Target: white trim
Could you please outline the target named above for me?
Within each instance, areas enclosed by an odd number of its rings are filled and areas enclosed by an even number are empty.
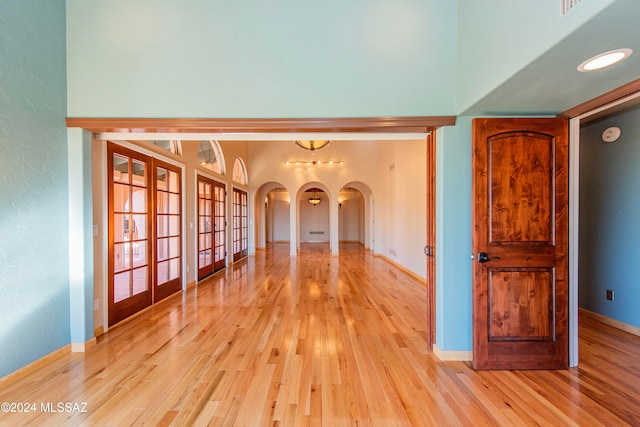
[[[579,241],[579,159],[580,119],[571,119],[569,123],[569,241],[569,250],[568,257],[569,267],[568,302],[569,306],[568,310],[569,356],[569,367],[576,367],[578,364],[578,291]]]
[[[472,361],[472,351],[444,351],[440,349],[436,344],[433,344],[433,353],[439,360],[444,361]]]
[[[80,343],[71,343],[70,346],[70,351],[73,353],[84,353],[89,346],[96,344],[96,338],[94,337],[92,338],[86,342]]]
[[[112,140],[169,140],[173,139],[186,140],[211,140],[234,141],[288,141],[310,139],[323,139],[349,141],[350,140],[423,140],[430,132],[400,133],[366,133],[350,132],[338,133],[334,132],[320,133],[299,133],[295,132],[277,133],[136,133],[104,132],[96,134],[97,139]]]

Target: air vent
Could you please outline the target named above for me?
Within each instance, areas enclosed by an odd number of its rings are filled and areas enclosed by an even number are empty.
[[[563,15],[569,11],[572,8],[579,3],[580,0],[560,0],[561,4],[561,15]]]

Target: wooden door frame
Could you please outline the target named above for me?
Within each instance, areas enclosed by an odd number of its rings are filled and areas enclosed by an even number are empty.
[[[427,170],[426,197],[426,231],[427,231],[425,252],[426,260],[426,289],[427,311],[427,329],[426,327],[428,349],[432,350],[436,340],[436,307],[435,303],[436,291],[436,258],[437,254],[436,247],[436,205],[435,201],[436,189],[436,139],[435,132],[431,132],[426,138],[426,166]]]
[[[228,240],[227,215],[228,211],[227,206],[227,184],[211,176],[202,173],[201,171],[196,170],[195,186],[196,190],[195,192],[196,206],[195,208],[197,221],[195,242],[196,276],[196,282],[199,282],[227,267],[228,257]],[[200,224],[199,185],[201,181],[212,185],[212,190],[211,197],[212,205],[211,218],[213,230],[211,233],[212,243],[212,257],[211,272],[204,276],[200,277],[200,273],[199,254],[200,250],[199,245]],[[222,200],[224,211],[225,224],[223,241],[225,250],[225,254],[222,260],[223,266],[216,268],[215,256],[216,242],[216,234],[215,221],[216,217],[215,212],[216,207],[215,194],[216,188],[221,188],[224,192],[224,196]]]
[[[232,222],[231,238],[232,248],[231,258],[234,262],[239,261],[248,256],[248,240],[249,228],[248,224],[249,214],[249,192],[243,188],[233,187],[232,189],[231,202],[232,200],[231,210],[232,214],[231,218]],[[240,206],[240,216],[236,217],[241,219],[239,228],[240,232],[240,256],[236,259],[235,245],[236,215],[236,206]],[[244,201],[246,205],[241,204],[236,205],[235,200],[236,202],[235,196],[236,192],[240,197],[241,203],[244,195]],[[247,243],[247,248],[242,248],[242,242],[246,237]],[[246,216],[242,216],[242,210],[243,206],[246,207]],[[245,228],[243,227],[242,220],[244,217],[247,223]],[[246,235],[242,231],[246,229]],[[243,253],[246,250],[246,254]]]
[[[578,333],[579,327],[578,318],[579,300],[578,302],[579,280],[579,184],[580,131],[581,121],[586,118],[612,113],[630,102],[640,103],[640,78],[627,84],[561,113],[560,116],[569,119],[569,197],[569,329],[569,367],[578,366],[579,358]]]
[[[68,117],[66,121],[67,128],[82,128],[95,134],[112,133],[131,135],[131,139],[135,139],[136,134],[155,133],[187,133],[191,134],[204,133],[258,133],[267,134],[284,133],[293,135],[297,133],[341,133],[345,134],[364,133],[376,133],[397,134],[420,133],[432,136],[433,158],[432,181],[427,185],[434,190],[429,194],[431,201],[429,207],[434,210],[433,225],[427,224],[427,230],[433,233],[433,240],[435,244],[435,204],[436,196],[435,176],[436,172],[435,131],[442,126],[456,126],[456,116],[418,116],[408,117],[387,116],[383,117],[339,118],[286,118],[280,119],[266,118],[250,119],[228,118],[94,118]],[[431,351],[436,339],[435,266],[432,272],[427,272],[427,342]],[[105,331],[109,328],[105,313]],[[429,276],[434,276],[430,282]],[[101,141],[100,135],[96,135]]]

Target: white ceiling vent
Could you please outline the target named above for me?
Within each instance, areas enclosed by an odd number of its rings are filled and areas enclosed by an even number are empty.
[[[580,0],[560,0],[561,6],[561,15],[563,15],[569,11],[572,8],[579,3]]]

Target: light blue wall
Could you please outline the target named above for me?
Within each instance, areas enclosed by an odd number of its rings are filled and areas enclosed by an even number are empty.
[[[237,1],[219,0],[68,0],[68,112],[70,117],[345,117],[455,115],[455,61],[457,41],[457,2],[437,0],[327,0],[320,2],[293,0],[272,1],[252,0]]]
[[[65,120],[66,112],[65,55],[65,0],[3,0],[0,4],[0,377],[69,343],[69,311],[67,161]]]
[[[547,0],[525,1],[501,0],[484,1],[476,0],[458,0],[459,6],[456,98],[456,111],[460,115],[481,99],[563,39],[616,0],[581,1],[565,15],[560,15],[560,0]]]
[[[587,125],[581,130],[580,141],[580,207],[579,240],[579,306],[589,310],[640,328],[640,311],[637,306],[640,298],[640,200],[638,185],[640,178],[640,107]],[[616,143],[603,143],[601,137],[602,131],[611,126],[619,126],[623,132]],[[614,301],[606,301],[606,289],[614,290]]]
[[[439,129],[436,135],[437,150],[436,179],[436,261],[437,265],[436,286],[436,343],[441,350],[452,351],[470,351],[472,347],[472,318],[471,235],[471,117],[458,117],[456,126]]]

